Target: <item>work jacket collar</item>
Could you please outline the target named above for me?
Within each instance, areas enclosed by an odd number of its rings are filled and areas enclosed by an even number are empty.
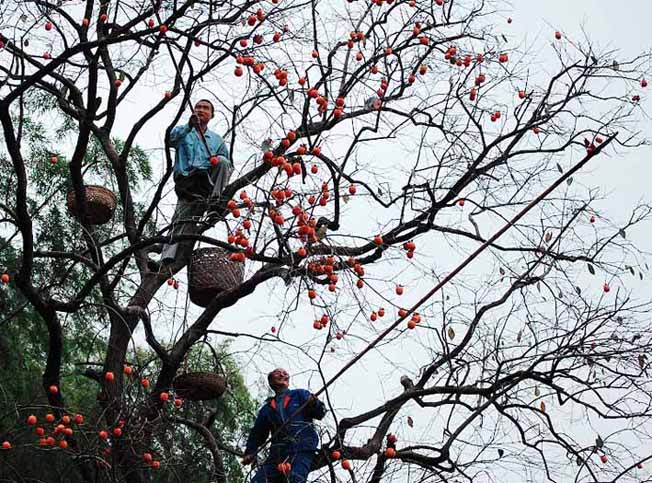
[[[287,389],[281,393],[276,395],[272,398],[270,400],[269,404],[273,410],[277,410],[279,402],[284,406],[282,407],[287,408],[289,404],[291,398],[289,389]]]

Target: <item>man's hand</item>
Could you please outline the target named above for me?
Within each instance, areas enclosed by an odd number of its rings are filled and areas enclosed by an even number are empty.
[[[250,455],[252,454],[248,455],[245,455],[242,460],[242,465],[250,465],[254,463],[255,461],[255,455]]]
[[[190,126],[198,128],[200,124],[199,117],[195,114],[193,114],[190,116],[189,123]]]
[[[314,394],[311,394],[308,399],[307,402],[306,407],[309,408],[313,407],[318,399]]]

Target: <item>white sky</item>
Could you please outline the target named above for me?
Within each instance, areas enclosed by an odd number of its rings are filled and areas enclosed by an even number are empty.
[[[554,31],[559,30],[569,37],[582,37],[582,29],[602,49],[618,48],[623,52],[623,57],[630,57],[650,48],[648,34],[652,3],[642,0],[629,0],[620,3],[603,0],[549,0],[538,2],[515,0],[513,12],[504,14],[513,18],[513,24],[504,30],[510,34],[510,41],[540,52],[545,57]],[[424,364],[423,353],[398,341],[382,354],[373,353],[352,369],[335,387],[332,394],[340,418],[357,414],[400,392],[399,376]],[[619,157],[602,157],[578,178],[586,185],[601,186],[609,195],[606,201],[595,208],[616,220],[626,220],[632,206],[641,200],[649,200],[650,166],[650,149],[646,147]],[[220,314],[212,328],[261,335],[277,324],[275,317],[282,304],[283,284],[276,282],[262,287],[244,301]],[[252,349],[251,341],[242,338],[235,341],[233,349],[245,351],[241,356],[249,384],[260,384],[262,375],[275,366],[285,366],[293,372],[300,372],[304,367],[313,368],[313,364],[298,352],[275,343],[249,362],[248,352]],[[427,414],[411,408],[401,413],[394,429],[405,442],[411,439],[427,441],[430,431],[438,431],[436,421],[430,421]],[[300,343],[315,335],[311,328],[312,318],[310,311],[299,310],[291,325],[284,330],[284,338]],[[332,374],[347,361],[351,354],[364,346],[364,341],[355,341],[345,355],[327,353],[323,367],[327,375]],[[151,125],[147,135],[140,138],[139,143],[151,147],[162,146],[162,130],[168,120],[162,119]],[[644,251],[652,251],[648,227],[629,234]],[[317,390],[322,385],[314,378],[299,374],[293,381],[293,385]],[[405,297],[405,302],[414,301],[429,288],[414,282]],[[414,416],[417,423],[414,429],[408,429],[405,423],[408,414]],[[542,473],[528,475],[528,481],[545,481]],[[649,286],[640,284],[641,296],[649,294]],[[640,128],[649,134],[651,123],[647,120]],[[595,434],[589,430],[586,435],[588,445]],[[218,131],[225,126],[218,124],[214,127]],[[516,481],[507,476],[501,481]],[[477,481],[492,481],[487,477]],[[572,417],[562,413],[560,417]]]

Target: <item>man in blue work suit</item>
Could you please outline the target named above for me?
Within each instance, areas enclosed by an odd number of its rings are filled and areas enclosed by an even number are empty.
[[[172,220],[172,228],[170,233],[172,236],[191,232],[208,207],[211,200],[219,197],[228,181],[233,169],[227,146],[218,134],[208,129],[208,123],[214,116],[214,105],[208,100],[202,99],[196,103],[188,123],[172,129],[169,139],[170,145],[176,149],[176,157],[173,176],[178,200]],[[194,241],[183,241],[164,245],[161,254],[161,264],[172,263],[176,258],[178,249],[192,249]]]
[[[313,419],[322,419],[326,412],[325,405],[307,390],[299,389],[289,390],[289,373],[284,369],[278,368],[268,374],[268,381],[275,394],[260,410],[247,442],[243,464],[255,463],[257,450],[264,444],[271,432],[271,444],[268,457],[256,473],[251,483],[305,483],[318,448],[319,438],[312,423]]]

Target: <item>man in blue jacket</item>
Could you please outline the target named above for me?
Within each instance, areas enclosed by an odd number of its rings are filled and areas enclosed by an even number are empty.
[[[176,157],[173,176],[178,200],[172,220],[171,236],[180,235],[191,231],[209,206],[209,202],[220,195],[227,183],[233,169],[227,146],[218,134],[208,129],[208,123],[214,116],[214,105],[208,100],[202,99],[197,102],[188,123],[172,129],[169,139],[170,144],[176,151]],[[174,262],[180,248],[193,248],[194,241],[164,244],[161,255],[161,264]]]
[[[257,452],[271,433],[271,444],[268,457],[252,479],[252,483],[275,483],[280,482],[305,483],[319,444],[319,438],[313,424],[313,419],[322,419],[326,412],[325,405],[307,390],[299,389],[289,390],[289,373],[284,369],[278,368],[268,374],[268,383],[276,395],[268,400],[259,412],[253,428],[248,439],[243,464],[255,463]]]

